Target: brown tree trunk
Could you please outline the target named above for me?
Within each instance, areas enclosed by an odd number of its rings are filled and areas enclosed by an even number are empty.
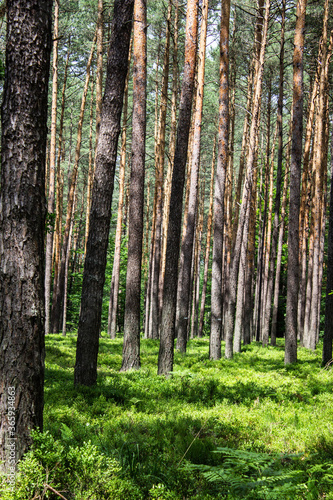
[[[256,155],[259,120],[260,112],[262,83],[265,55],[270,7],[270,0],[266,0],[263,30],[259,57],[255,79],[252,119],[250,130],[249,141],[249,152],[248,152],[246,173],[242,199],[242,205],[240,211],[239,221],[233,254],[230,276],[226,291],[225,338],[226,343],[225,354],[226,359],[233,357],[233,341],[234,319],[236,300],[240,253],[241,246],[243,237],[247,241],[246,222],[247,206],[250,201],[253,179]]]
[[[111,209],[118,141],[121,127],[120,123],[125,83],[128,66],[128,56],[132,26],[133,6],[133,0],[116,0],[114,6],[114,13],[108,58],[106,81],[101,117],[101,123],[96,155],[96,165],[92,196],[92,203],[90,215],[90,226],[84,270],[76,356],[76,362],[74,374],[74,384],[93,385],[97,378],[97,364],[98,348],[101,320],[101,315],[107,251],[111,213]]]
[[[287,286],[286,327],[285,350],[285,364],[293,363],[297,361],[297,320],[299,277],[299,221],[300,199],[300,192],[302,149],[303,113],[303,62],[305,19],[306,6],[307,0],[298,0],[297,5],[293,65],[293,116],[292,139],[290,174],[289,228],[288,233],[288,263]]]
[[[186,231],[182,242],[181,257],[183,259],[182,276],[182,293],[179,302],[179,318],[177,334],[177,349],[181,352],[186,352],[188,322],[188,313],[190,301],[191,265],[194,246],[195,228],[195,224],[198,208],[198,192],[200,161],[201,128],[204,90],[204,82],[205,60],[207,30],[208,8],[208,0],[204,0],[202,6],[202,14],[200,36],[197,92],[195,102],[195,108],[193,114],[194,129],[193,136],[193,145],[191,163],[191,172],[188,209],[187,216]]]
[[[214,197],[214,218],[213,241],[212,283],[211,294],[211,325],[209,355],[211,359],[220,359],[221,355],[222,313],[222,270],[223,248],[224,214],[224,200],[225,186],[228,163],[229,123],[229,33],[230,11],[230,0],[221,3],[220,59],[220,76],[218,149]]]
[[[216,135],[214,136],[213,155],[211,169],[210,192],[209,205],[209,209],[207,223],[207,230],[206,245],[204,265],[203,287],[202,291],[200,309],[200,316],[198,336],[201,337],[203,336],[204,317],[205,312],[205,308],[207,288],[208,276],[209,264],[209,260],[211,241],[212,226],[213,214],[213,205],[214,183],[215,172],[216,150]]]
[[[45,174],[47,127],[47,100],[51,46],[52,4],[51,0],[7,0],[6,68],[1,119],[2,131],[1,146],[0,243],[0,402],[0,453],[1,469],[5,471],[14,492],[16,465],[31,443],[30,431],[38,427],[42,430],[43,425],[44,347],[44,243],[45,221]]]
[[[191,113],[194,83],[198,25],[197,21],[198,9],[198,0],[188,0],[187,9],[185,49],[185,65],[180,103],[179,116],[173,170],[169,210],[169,217],[166,256],[166,262],[163,293],[163,304],[160,339],[160,345],[158,361],[158,374],[167,374],[172,371],[173,367],[175,324],[177,292],[177,277],[181,227],[181,217],[186,164],[189,132],[191,123]]]
[[[163,209],[163,180],[164,168],[165,148],[166,118],[168,95],[169,65],[170,39],[170,28],[172,8],[172,4],[170,0],[168,7],[165,38],[166,38],[165,45],[161,91],[161,97],[159,119],[159,126],[157,146],[155,162],[156,166],[155,183],[156,195],[157,193],[156,204],[155,236],[153,260],[153,274],[151,300],[151,337],[155,339],[159,337],[159,321],[160,317],[159,304],[159,289],[162,235]]]
[[[95,35],[87,65],[85,85],[82,98],[79,121],[78,125],[77,140],[74,164],[72,172],[68,196],[66,223],[65,225],[59,270],[56,282],[57,285],[55,291],[52,304],[51,319],[51,329],[52,333],[59,333],[62,323],[62,312],[64,293],[64,286],[65,266],[67,250],[69,242],[69,236],[74,200],[74,195],[76,187],[80,154],[81,147],[83,122],[86,100],[89,85],[90,75],[90,71],[95,45],[96,37]]]
[[[58,82],[58,52],[59,20],[59,0],[55,0],[54,7],[53,47],[53,58],[52,69],[53,73],[52,88],[51,124],[50,145],[50,150],[49,167],[50,173],[49,182],[48,205],[47,204],[48,229],[46,236],[45,263],[45,334],[49,334],[50,324],[50,299],[52,275],[52,252],[53,246],[54,224],[53,218],[55,207],[55,181],[56,177],[55,173],[56,157],[57,106]]]
[[[328,238],[327,243],[328,247],[327,254],[327,276],[326,291],[325,314],[325,322],[323,344],[323,349],[322,362],[324,366],[332,361],[333,326],[332,316],[333,318],[333,178],[332,159],[333,157],[332,153],[333,147],[331,147],[331,179],[330,198],[329,221]],[[333,137],[333,131],[331,131],[332,139]],[[333,139],[332,144],[333,146]]]
[[[134,5],[133,58],[133,107],[132,130],[132,155],[130,184],[129,217],[128,258],[127,264],[126,293],[124,328],[123,357],[121,371],[140,368],[140,328],[141,274],[143,230],[144,186],[145,166],[146,107],[146,29],[146,0],[135,0]]]

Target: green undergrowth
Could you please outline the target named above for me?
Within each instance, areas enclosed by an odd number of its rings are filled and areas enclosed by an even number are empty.
[[[98,380],[94,388],[73,388],[76,336],[49,335],[46,340],[46,363],[44,433],[35,432],[33,446],[20,465],[16,480],[15,493],[3,491],[1,498],[8,500],[57,499],[61,495],[68,500],[202,499],[333,499],[333,370],[321,368],[321,351],[311,352],[300,348],[297,364],[285,367],[282,340],[277,347],[263,347],[256,343],[246,347],[231,360],[209,361],[208,356],[208,338],[189,341],[186,355],[175,354],[174,371],[169,378],[157,375],[158,341],[142,340],[141,353],[142,369],[121,374],[122,339],[110,340],[104,334],[100,341]]]

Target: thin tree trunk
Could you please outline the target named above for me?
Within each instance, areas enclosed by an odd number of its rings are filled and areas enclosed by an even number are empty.
[[[225,335],[226,344],[225,353],[225,358],[231,358],[233,355],[233,341],[234,319],[236,300],[240,253],[242,238],[247,240],[246,223],[247,206],[250,201],[253,179],[256,154],[259,119],[260,112],[262,83],[265,55],[270,7],[270,0],[266,0],[263,30],[258,65],[258,69],[255,81],[255,86],[253,112],[249,138],[249,151],[247,161],[246,175],[243,193],[236,239],[233,254],[230,278],[227,285],[226,296]]]
[[[68,243],[69,245],[69,238],[70,226],[74,201],[74,194],[76,186],[81,147],[83,122],[86,100],[90,77],[90,69],[92,61],[96,39],[96,35],[95,35],[87,65],[85,85],[83,92],[79,121],[78,125],[77,140],[74,164],[72,172],[70,186],[68,195],[67,212],[61,255],[61,259],[58,276],[56,281],[57,285],[53,299],[51,319],[51,330],[54,334],[60,331],[62,316],[62,309],[64,294],[64,285],[65,265]]]
[[[63,314],[62,315],[62,335],[66,337],[67,308],[68,290],[68,279],[69,269],[70,255],[72,238],[73,232],[74,223],[75,209],[76,211],[77,196],[75,192],[75,200],[73,206],[72,218],[71,219],[69,235],[69,243],[67,248],[65,265],[64,286]],[[82,213],[81,216],[82,219]]]
[[[176,144],[175,150],[171,190],[166,255],[166,262],[163,292],[163,303],[158,364],[158,374],[167,374],[172,371],[173,367],[175,324],[177,292],[177,279],[181,225],[181,217],[186,164],[189,132],[191,123],[191,113],[194,83],[198,25],[197,21],[198,9],[198,0],[188,0],[187,9],[185,48],[185,67],[182,86]]]
[[[188,211],[187,215],[186,232],[182,242],[181,255],[183,259],[182,278],[182,294],[179,301],[179,320],[177,334],[177,349],[181,352],[186,352],[188,322],[188,314],[190,299],[191,267],[192,257],[194,248],[195,224],[198,208],[198,192],[200,161],[201,128],[204,90],[204,77],[208,11],[208,0],[204,0],[202,6],[202,14],[200,36],[197,92],[195,102],[195,109],[193,115],[194,128],[192,157],[191,164],[191,173]]]
[[[161,97],[159,119],[159,126],[156,157],[156,175],[155,188],[157,193],[156,204],[155,237],[155,241],[153,263],[154,268],[153,273],[151,303],[151,337],[155,339],[159,337],[159,321],[160,317],[159,304],[159,290],[162,234],[163,210],[163,181],[164,169],[165,147],[166,121],[166,117],[168,97],[169,63],[170,41],[170,28],[172,8],[172,3],[169,1],[166,24],[164,60],[163,65],[163,73],[161,89]]]
[[[221,3],[220,59],[220,79],[219,102],[219,117],[218,148],[217,165],[214,196],[214,218],[213,241],[212,283],[211,296],[211,325],[209,355],[211,359],[220,359],[221,355],[222,313],[222,276],[223,242],[224,218],[224,201],[225,185],[228,166],[229,121],[229,34],[230,12],[230,0]]]
[[[49,168],[50,171],[49,184],[48,203],[47,208],[49,222],[46,237],[45,262],[45,334],[48,334],[50,329],[50,301],[52,274],[52,257],[54,226],[54,221],[53,219],[55,207],[55,183],[56,175],[55,171],[56,161],[56,143],[57,121],[57,105],[58,83],[58,47],[59,25],[59,0],[55,0],[54,7],[53,45],[53,58],[52,69],[53,73],[52,88],[51,123]]]
[[[84,270],[76,356],[74,379],[74,384],[93,385],[97,380],[97,362],[105,272],[111,213],[111,209],[118,141],[121,127],[120,123],[125,83],[128,66],[128,56],[132,26],[133,6],[133,0],[116,0],[114,6],[114,12],[108,59],[106,82],[101,115],[101,123],[96,155],[96,163],[90,217],[90,226]]]
[[[328,247],[327,254],[327,276],[326,291],[325,314],[325,322],[323,344],[323,349],[322,362],[324,366],[332,361],[333,326],[332,317],[333,319],[333,175],[332,160],[333,156],[332,153],[333,147],[331,147],[331,177],[330,200],[329,221],[328,238],[327,243]],[[333,138],[333,128],[332,126],[331,137]],[[332,143],[333,146],[333,139]]]
[[[117,316],[119,289],[121,253],[121,243],[123,219],[123,213],[125,189],[125,177],[126,155],[127,130],[128,92],[129,72],[131,57],[131,46],[130,44],[128,60],[128,70],[125,83],[122,124],[122,138],[120,159],[119,172],[119,192],[118,207],[117,222],[114,255],[110,293],[108,321],[108,334],[112,339],[116,338],[117,324]]]
[[[132,152],[129,207],[129,230],[125,312],[124,327],[123,357],[121,371],[140,368],[140,328],[141,274],[143,227],[144,186],[145,166],[146,107],[146,29],[146,0],[135,0],[134,5],[133,65],[133,107],[132,130]]]
[[[203,285],[201,298],[199,327],[198,336],[202,337],[203,335],[204,318],[205,310],[206,296],[207,290],[208,276],[209,264],[209,260],[211,241],[212,226],[213,214],[213,204],[215,168],[216,154],[216,134],[214,137],[213,153],[211,169],[210,191],[209,206],[209,210],[207,222],[207,230],[206,245],[204,267]]]
[[[307,0],[298,0],[297,5],[293,65],[293,116],[292,139],[290,174],[289,228],[288,233],[288,263],[287,286],[286,327],[285,350],[285,364],[293,363],[297,361],[297,320],[299,277],[299,222],[300,200],[300,191],[302,152],[303,108],[303,62],[305,19],[306,6]]]

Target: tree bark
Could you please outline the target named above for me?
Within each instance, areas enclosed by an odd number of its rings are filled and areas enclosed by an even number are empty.
[[[50,324],[50,299],[52,275],[52,252],[53,246],[54,224],[55,196],[55,187],[56,143],[57,119],[57,105],[58,83],[58,52],[59,20],[59,0],[55,0],[54,9],[53,47],[53,57],[52,68],[53,72],[52,89],[51,122],[50,152],[49,167],[50,173],[47,211],[47,215],[49,222],[46,237],[45,262],[45,334],[49,334]]]
[[[211,296],[211,320],[210,343],[209,354],[211,359],[220,359],[221,355],[222,313],[222,270],[223,248],[224,206],[224,201],[225,185],[228,166],[229,121],[229,33],[230,11],[230,1],[222,2],[221,11],[220,54],[219,120],[218,145],[218,150],[214,198],[214,218],[213,241],[212,283]]]
[[[130,45],[128,60],[128,70],[125,85],[122,124],[122,139],[119,172],[119,192],[118,207],[117,222],[115,244],[110,293],[108,321],[108,334],[112,339],[116,339],[117,323],[117,316],[119,289],[120,275],[121,247],[121,243],[123,219],[123,214],[125,190],[125,177],[126,155],[128,105],[128,92],[129,72],[131,56],[131,47]]]
[[[174,161],[170,199],[165,271],[163,294],[163,303],[160,338],[160,345],[158,361],[158,374],[167,374],[172,371],[173,367],[175,324],[177,292],[177,279],[181,226],[181,220],[182,206],[189,133],[191,122],[191,113],[194,83],[197,42],[197,24],[198,4],[197,0],[188,0],[187,9],[185,49],[185,64],[180,105]]]
[[[287,286],[286,327],[285,350],[285,364],[290,364],[297,361],[297,320],[299,277],[299,221],[300,199],[300,190],[302,151],[303,109],[303,62],[305,19],[306,6],[307,0],[298,0],[297,5],[293,63],[293,116],[290,176],[289,226],[288,235],[288,263]]]
[[[2,110],[0,222],[0,311],[0,455],[1,467],[8,475],[14,490],[14,476],[16,464],[31,444],[30,429],[43,428],[44,344],[44,242],[45,220],[45,174],[47,127],[47,100],[51,45],[52,5],[51,0],[7,0],[7,11],[6,67]]]
[[[68,195],[67,212],[61,254],[61,258],[58,275],[56,279],[56,286],[52,303],[51,320],[51,329],[52,333],[57,333],[60,331],[62,323],[62,316],[64,292],[64,284],[65,268],[67,249],[69,242],[69,236],[74,200],[74,196],[77,180],[82,138],[82,133],[84,114],[90,77],[90,71],[95,45],[96,37],[95,35],[87,65],[86,78],[82,97],[79,121],[78,125],[77,140],[75,154],[74,164],[71,177]]]
[[[121,371],[140,368],[140,330],[141,274],[143,227],[145,160],[146,112],[146,31],[146,0],[135,0],[134,5],[133,64],[133,107],[132,130],[132,152],[129,207],[129,228],[125,310],[124,329],[123,357]]]
[[[99,336],[100,332],[103,289],[105,278],[106,259],[109,234],[114,177],[122,107],[125,82],[128,66],[128,55],[132,25],[133,7],[133,0],[116,0],[114,7],[114,13],[108,58],[106,82],[101,115],[101,121],[99,138],[96,155],[96,165],[92,196],[92,203],[90,215],[90,226],[84,270],[76,356],[74,379],[74,384],[93,385],[97,380],[97,363]]]
[[[201,128],[204,91],[204,82],[205,60],[207,30],[208,8],[208,0],[204,0],[202,6],[202,15],[200,37],[198,71],[198,81],[193,120],[194,124],[192,157],[191,162],[191,172],[188,209],[187,215],[186,230],[182,243],[181,253],[182,263],[182,292],[179,302],[179,317],[177,333],[177,348],[181,353],[186,353],[188,323],[188,315],[190,300],[191,266],[194,248],[195,228],[195,224],[198,208],[198,186],[199,180],[200,158]]]

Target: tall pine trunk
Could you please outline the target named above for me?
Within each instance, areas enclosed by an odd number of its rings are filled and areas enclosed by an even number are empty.
[[[16,465],[31,444],[30,432],[37,427],[43,429],[44,379],[44,243],[45,221],[45,177],[47,126],[47,101],[51,45],[52,5],[51,0],[7,1],[6,67],[1,119],[1,170],[0,219],[0,390],[0,454],[1,468],[14,479]],[[15,413],[15,426],[11,420]]]
[[[170,198],[165,270],[163,293],[163,305],[161,322],[160,345],[158,360],[158,374],[167,374],[172,371],[173,366],[177,288],[179,250],[181,230],[181,218],[182,208],[189,133],[191,122],[191,113],[194,85],[198,24],[197,20],[198,10],[198,0],[188,0],[187,9],[185,51],[185,65],[180,102],[176,144],[174,158],[171,192]]]
[[[216,173],[214,197],[214,218],[213,241],[212,283],[211,296],[211,320],[210,343],[209,354],[211,359],[220,359],[221,355],[222,313],[222,269],[223,247],[224,213],[224,199],[225,187],[228,164],[229,122],[229,33],[230,11],[230,1],[222,2],[221,9],[220,55],[219,120],[218,143],[218,151]]]
[[[303,62],[305,19],[306,6],[307,0],[298,0],[297,6],[293,64],[293,116],[290,179],[289,221],[288,240],[288,263],[287,286],[286,325],[285,352],[285,364],[289,364],[297,361],[297,320],[299,277],[299,221],[301,166],[302,156],[303,107]]]
[[[133,107],[132,130],[132,152],[130,185],[129,218],[128,256],[127,267],[124,330],[123,357],[121,370],[138,369],[140,365],[140,331],[141,287],[141,274],[143,226],[144,187],[145,165],[146,110],[146,27],[146,0],[135,0],[134,5],[133,58]]]
[[[120,122],[123,103],[124,89],[128,66],[128,56],[132,26],[133,6],[133,0],[116,0],[114,6],[114,12],[108,57],[106,81],[101,116],[100,132],[97,147],[95,172],[92,195],[92,204],[90,214],[90,225],[84,269],[76,357],[74,376],[74,384],[93,385],[97,380],[97,362],[105,271],[111,213],[111,209],[118,141],[121,127]]]

